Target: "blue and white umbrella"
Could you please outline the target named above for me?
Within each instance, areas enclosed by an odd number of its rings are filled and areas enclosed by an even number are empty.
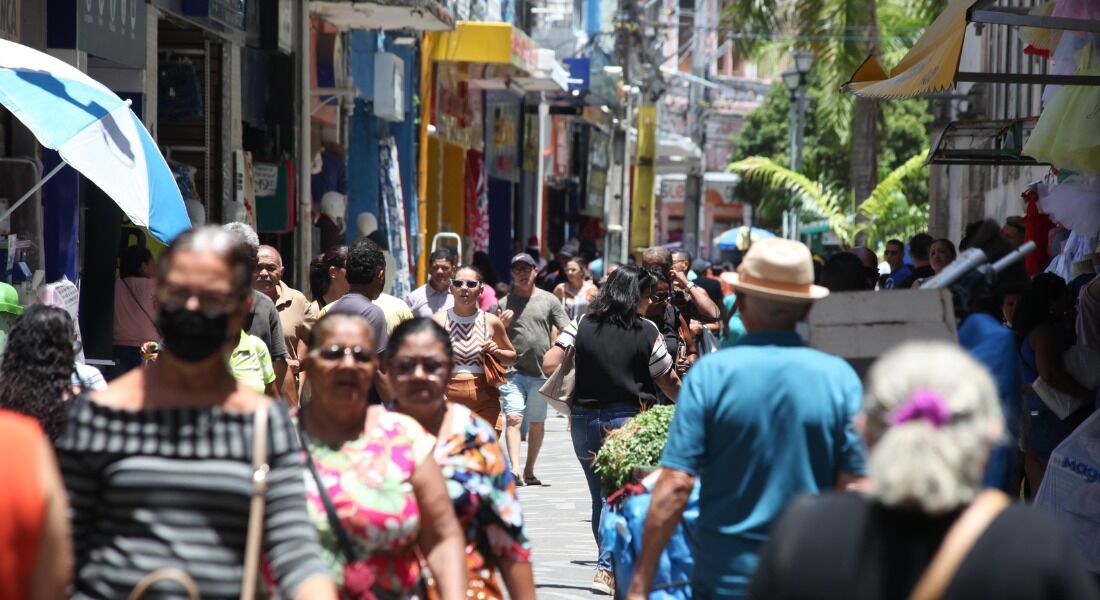
[[[726,231],[719,235],[714,240],[714,245],[720,251],[746,250],[754,242],[764,239],[776,237],[774,233],[757,227],[739,226]]]
[[[60,60],[31,48],[0,39],[0,103],[33,133],[42,145],[57,150],[64,161],[14,204],[0,219],[5,218],[67,163],[93,182],[119,205],[134,223],[148,228],[156,239],[168,243],[191,226],[180,192],[171,172],[151,136],[126,102],[100,83]]]

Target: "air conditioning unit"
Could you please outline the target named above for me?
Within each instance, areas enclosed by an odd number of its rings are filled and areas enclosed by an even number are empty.
[[[403,60],[393,53],[379,53],[374,55],[374,113],[376,117],[389,121],[400,122],[405,120],[405,73]]]

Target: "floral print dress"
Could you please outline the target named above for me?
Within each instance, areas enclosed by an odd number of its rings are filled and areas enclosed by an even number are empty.
[[[495,584],[495,558],[502,558],[520,562],[530,562],[530,542],[525,532],[522,512],[516,493],[515,480],[506,462],[491,425],[477,416],[465,406],[451,403],[453,414],[450,435],[441,437],[436,446],[434,455],[442,470],[446,485],[467,540],[466,551],[468,571],[472,582],[475,575]],[[512,543],[502,550],[495,553],[489,546],[485,527],[496,524],[512,539]]]
[[[435,439],[418,422],[407,416],[387,411],[366,435],[335,447],[310,439],[308,450],[344,528],[361,558],[373,569],[377,590],[403,598],[418,587],[420,574],[416,545],[420,529],[420,512],[410,479],[417,467],[432,455]],[[345,558],[329,522],[315,479],[307,468],[305,475],[309,514],[318,531],[323,555],[338,586],[343,584]]]

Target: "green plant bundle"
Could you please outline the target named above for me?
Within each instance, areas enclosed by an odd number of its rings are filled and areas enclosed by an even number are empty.
[[[674,405],[663,405],[654,407],[634,417],[622,427],[609,434],[594,461],[594,470],[601,477],[605,494],[610,494],[633,480],[636,468],[657,466],[668,435],[674,412]]]

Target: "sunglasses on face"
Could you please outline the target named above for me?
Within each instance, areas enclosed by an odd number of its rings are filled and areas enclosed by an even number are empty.
[[[477,288],[481,283],[477,281],[469,280],[451,279],[451,286],[457,289],[460,289],[464,286],[469,289],[473,289]]]
[[[429,376],[437,376],[447,369],[446,363],[437,359],[430,358],[422,359],[402,358],[392,362],[391,369],[398,377],[404,378],[414,375],[418,367],[422,368],[425,374]]]
[[[663,303],[667,302],[670,298],[670,294],[655,294],[649,296],[651,302],[656,303]]]
[[[346,356],[350,355],[356,363],[367,363],[373,360],[373,354],[368,352],[361,346],[346,346],[334,344],[326,347],[316,349],[311,352],[312,356],[319,357],[325,360],[335,361],[341,360]]]

